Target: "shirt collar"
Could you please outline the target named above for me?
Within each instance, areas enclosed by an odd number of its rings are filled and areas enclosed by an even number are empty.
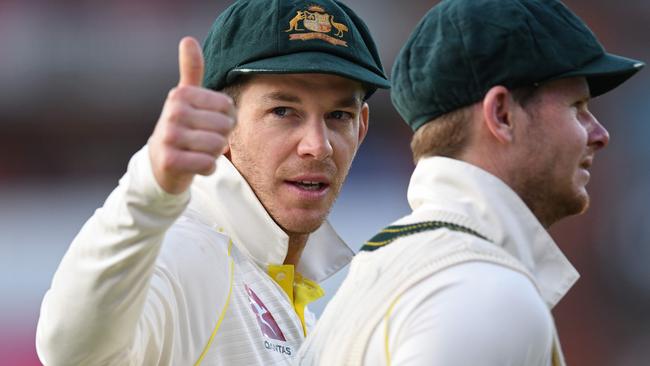
[[[419,213],[425,213],[431,220],[431,213],[439,219],[466,226],[482,234],[519,260],[533,276],[543,299],[551,308],[557,304],[579,277],[578,273],[563,254],[545,229],[516,193],[502,181],[495,176],[475,166],[458,160],[440,157],[429,157],[419,161],[412,176],[408,191],[408,199],[416,218]]]
[[[277,225],[264,208],[246,181],[228,159],[222,156],[218,159],[216,172],[209,176],[195,176],[192,187],[189,208],[190,214],[194,213],[200,220],[217,229],[221,230],[232,238],[234,244],[251,258],[265,271],[269,264],[283,264],[288,248],[288,235]],[[320,228],[310,235],[297,268],[300,273],[306,277],[320,282],[326,279],[349,263],[354,252],[345,244],[327,220]]]

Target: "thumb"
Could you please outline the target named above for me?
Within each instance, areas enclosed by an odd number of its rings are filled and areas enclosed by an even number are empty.
[[[201,49],[197,40],[192,37],[184,37],[179,44],[179,68],[180,76],[179,85],[201,86],[204,72],[204,61]]]

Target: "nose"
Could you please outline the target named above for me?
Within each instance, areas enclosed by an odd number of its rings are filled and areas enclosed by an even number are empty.
[[[594,150],[598,150],[603,148],[607,146],[609,142],[610,138],[609,133],[605,127],[592,115],[592,122],[590,125],[589,135],[588,137],[589,139],[588,144],[594,147]]]
[[[323,119],[314,119],[306,122],[301,130],[302,135],[301,135],[297,150],[298,155],[302,157],[310,157],[317,160],[322,161],[331,156],[333,151],[329,136],[329,132],[326,123]]]

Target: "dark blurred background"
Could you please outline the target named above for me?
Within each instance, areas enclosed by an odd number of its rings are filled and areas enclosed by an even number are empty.
[[[145,143],[153,128],[168,90],[177,82],[177,41],[190,34],[202,41],[216,15],[228,5],[230,1],[115,0],[111,2],[58,0],[0,1],[0,365],[38,365],[33,340],[41,299],[67,246],[86,219],[100,205],[124,171],[129,157]],[[554,311],[569,365],[650,365],[650,266],[645,262],[650,260],[650,162],[650,70],[645,70],[622,87],[594,101],[591,109],[612,134],[611,145],[597,157],[590,185],[592,209],[583,216],[567,219],[552,230],[554,236],[583,277]],[[355,250],[380,227],[409,211],[404,197],[412,166],[408,145],[411,133],[392,107],[387,92],[379,91],[371,100],[371,129],[359,153],[346,187],[332,212],[332,221]],[[567,0],[567,4],[590,25],[609,51],[650,62],[650,0]],[[436,1],[351,0],[346,2],[365,19],[378,44],[387,71],[412,28]],[[339,274],[325,284],[331,296],[343,276]],[[326,299],[315,305],[315,311],[321,312]]]

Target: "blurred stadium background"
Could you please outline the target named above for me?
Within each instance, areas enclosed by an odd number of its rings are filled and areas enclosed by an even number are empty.
[[[227,1],[118,0],[108,2],[49,0],[2,0],[0,4],[0,365],[38,365],[33,340],[41,301],[57,265],[76,232],[117,183],[131,154],[137,151],[151,133],[167,91],[177,80],[177,43],[184,34],[203,39],[215,16],[231,2]],[[612,134],[611,146],[597,157],[590,186],[594,204],[588,214],[567,220],[552,229],[553,234],[583,277],[554,311],[569,365],[650,365],[650,235],[650,143],[650,70],[646,70],[617,91],[597,99],[591,108]],[[392,108],[387,92],[380,91],[371,99],[371,127],[369,136],[359,153],[348,182],[333,211],[331,219],[354,250],[387,223],[409,211],[404,197],[412,165],[408,148],[410,131]],[[608,50],[650,62],[650,1],[566,0],[567,4],[591,25]],[[364,17],[378,42],[385,68],[389,71],[395,56],[414,25],[436,1],[348,0],[348,4]],[[330,296],[344,275],[335,276],[325,284]],[[320,313],[327,299],[318,302],[314,309]]]

